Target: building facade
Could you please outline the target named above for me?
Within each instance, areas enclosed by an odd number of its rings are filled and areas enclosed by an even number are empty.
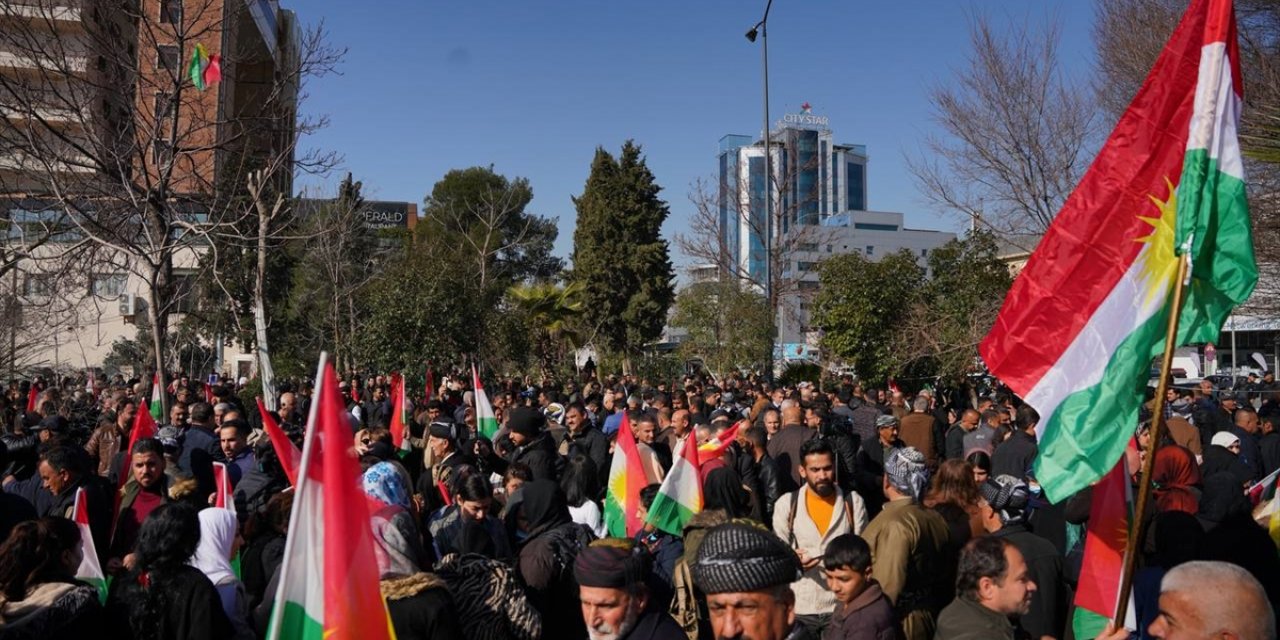
[[[0,328],[0,359],[8,373],[38,369],[73,370],[101,366],[117,340],[134,338],[150,304],[164,306],[172,329],[193,307],[192,287],[210,245],[208,229],[220,211],[232,211],[250,172],[272,166],[283,167],[266,178],[272,192],[288,195],[292,189],[300,31],[295,15],[272,0],[142,0],[124,5],[97,0],[28,0],[0,3],[0,125]],[[192,74],[190,66],[198,45],[221,74]],[[168,257],[161,269],[147,262],[147,248],[162,248]],[[159,277],[168,295],[154,301],[149,293]]]
[[[770,130],[769,170],[766,165],[764,140],[741,135],[724,135],[719,144],[719,239],[725,273],[761,290],[766,282],[787,283],[778,293],[776,360],[816,360],[817,334],[810,325],[809,301],[819,287],[817,265],[828,257],[858,252],[873,260],[905,249],[924,263],[930,251],[957,237],[953,233],[905,227],[903,213],[878,211],[870,209],[867,146],[836,142],[827,116],[815,115],[806,102],[799,113],[786,113]],[[769,211],[765,205],[766,188],[772,188]]]

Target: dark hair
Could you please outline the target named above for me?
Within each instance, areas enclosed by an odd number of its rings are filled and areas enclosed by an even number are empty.
[[[943,504],[951,504],[964,509],[969,509],[978,503],[980,496],[979,489],[973,475],[973,466],[965,460],[951,459],[942,463],[932,478],[928,491],[923,501],[925,506],[930,508]]]
[[[247,438],[250,431],[248,424],[242,418],[235,418],[230,420],[223,420],[218,429],[220,431],[224,429],[231,428],[235,428],[237,437],[243,437]]]
[[[993,419],[999,419],[1001,411],[994,409],[989,408],[981,413],[981,418],[984,423],[988,423]]]
[[[130,452],[130,456],[134,455],[151,453],[163,458],[164,454],[164,447],[158,438],[141,438],[135,443]]]
[[[213,407],[206,402],[196,402],[189,406],[189,418],[190,420],[202,423],[209,421],[213,416]]]
[[[85,451],[78,447],[59,445],[42,452],[41,458],[56,472],[66,471],[77,477],[83,476],[87,470],[87,463]]]
[[[1041,417],[1036,410],[1028,404],[1023,403],[1017,410],[1015,420],[1018,429],[1025,431],[1028,428],[1039,423]]]
[[[768,439],[766,430],[761,426],[753,426],[746,429],[743,436],[752,443],[756,447],[762,449],[766,447]]]
[[[560,483],[568,504],[574,507],[580,507],[587,502],[596,499],[600,492],[601,486],[599,478],[599,474],[594,462],[584,455],[576,454],[569,459]]]
[[[646,509],[650,509],[661,487],[657,482],[646,486],[640,490],[639,496],[642,506]]]
[[[584,402],[574,402],[569,404],[565,408],[565,414],[572,410],[576,410],[584,416],[586,416],[587,412],[583,403]]]
[[[838,536],[831,541],[825,549],[823,559],[823,567],[828,570],[846,568],[858,572],[864,572],[871,564],[871,551],[867,542],[855,534],[850,533]]]
[[[835,457],[834,450],[830,442],[825,438],[812,438],[801,445],[799,458],[802,466],[807,457],[811,455],[829,455],[834,463]]]
[[[989,474],[992,470],[992,461],[990,455],[984,451],[978,450],[970,453],[964,460],[977,469],[985,471]]]
[[[533,480],[533,476],[531,468],[527,464],[516,462],[512,462],[508,467],[506,474],[504,474],[504,482],[511,479],[518,479],[524,482],[529,482]]]
[[[485,475],[478,473],[466,473],[461,475],[454,484],[454,494],[458,501],[478,501],[493,497],[493,491]]]
[[[982,536],[970,540],[961,551],[958,564],[956,589],[958,594],[963,594],[975,599],[981,578],[989,578],[999,582],[1003,581],[1008,570],[1008,562],[1005,550],[1013,545],[1005,539],[993,536]]]
[[[145,640],[158,639],[162,619],[179,574],[196,550],[200,537],[200,527],[196,509],[183,503],[169,503],[157,507],[142,523],[135,548],[136,565],[124,578],[123,598],[127,606],[130,626],[136,638]]]
[[[62,559],[63,553],[78,546],[80,542],[80,530],[74,522],[61,517],[45,517],[38,520],[24,522],[14,527],[9,536],[0,548],[0,594],[12,602],[25,599],[27,590],[32,586],[60,578],[70,577]]]

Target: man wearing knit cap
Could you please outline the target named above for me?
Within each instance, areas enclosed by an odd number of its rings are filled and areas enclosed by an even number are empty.
[[[527,407],[515,407],[508,412],[506,425],[511,441],[515,446],[508,458],[504,459],[489,451],[486,459],[495,473],[504,474],[511,463],[522,463],[530,468],[534,479],[558,480],[558,472],[564,463],[557,453],[553,438],[544,429],[545,417],[540,411]],[[476,454],[481,455],[481,448],[476,446]]]
[[[682,640],[686,637],[684,631],[665,611],[649,607],[649,593],[644,580],[646,572],[644,550],[636,547],[631,540],[607,538],[595,542],[579,552],[574,562],[574,576],[578,583],[582,614],[591,640]]]
[[[979,487],[981,496],[979,508],[985,530],[994,536],[1007,540],[1018,548],[1038,589],[1032,596],[1029,611],[1020,617],[1021,626],[1034,638],[1060,638],[1066,623],[1067,600],[1059,585],[1063,583],[1062,557],[1053,544],[1046,539],[1031,532],[1026,525],[1030,495],[1029,487],[1021,480],[1011,475],[1001,475],[989,479]]]
[[[941,608],[951,599],[954,582],[951,563],[943,556],[949,544],[949,529],[940,515],[918,504],[929,479],[925,456],[913,447],[892,449],[885,459],[885,470],[881,489],[887,501],[879,515],[873,518],[862,535],[872,550],[872,574],[880,583],[883,591],[893,604],[895,615],[901,624],[906,640],[931,640],[934,634],[936,617]]]
[[[800,575],[800,562],[794,551],[776,536],[759,527],[741,522],[730,522],[711,529],[703,539],[690,569],[695,586],[705,594],[713,632],[716,638],[742,638],[748,640],[800,640],[813,638],[795,619],[795,596],[790,586]]]

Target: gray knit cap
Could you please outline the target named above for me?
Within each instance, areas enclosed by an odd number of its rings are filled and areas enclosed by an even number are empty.
[[[691,570],[695,585],[706,594],[751,592],[794,582],[801,577],[799,560],[794,551],[779,538],[766,530],[746,524],[731,522],[713,528],[706,535],[698,551]]]
[[[980,487],[980,492],[983,498],[1000,517],[1002,524],[1009,524],[1023,521],[1030,497],[1030,492],[1026,483],[1017,477],[1009,475],[1001,475],[994,478],[989,478]]]
[[[885,477],[891,486],[918,502],[921,498],[929,480],[929,474],[924,455],[913,447],[894,448],[885,459]]]

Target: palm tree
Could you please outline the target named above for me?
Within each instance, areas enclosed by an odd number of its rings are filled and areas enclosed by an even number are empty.
[[[582,340],[573,327],[574,321],[582,314],[581,283],[575,282],[563,287],[552,283],[523,284],[512,287],[508,293],[513,304],[524,313],[534,333],[534,342],[538,355],[543,378],[553,378],[556,367],[566,347],[577,348]]]

